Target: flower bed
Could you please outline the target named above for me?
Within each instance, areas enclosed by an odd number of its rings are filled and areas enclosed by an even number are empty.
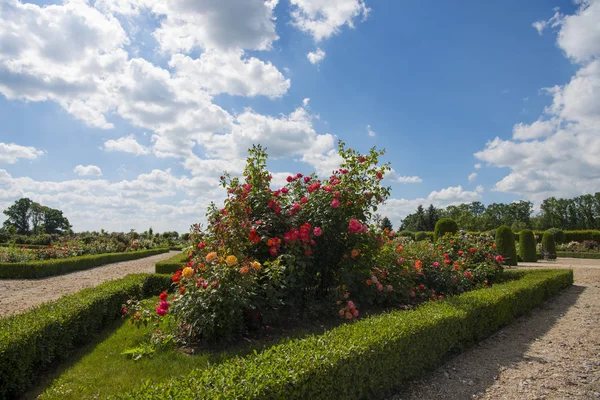
[[[483,338],[572,284],[574,273],[570,270],[514,271],[519,279],[463,294],[440,302],[429,302],[411,311],[396,311],[341,326],[325,333],[279,345],[255,355],[234,358],[207,370],[192,373],[186,378],[155,384],[146,384],[141,388],[115,397],[121,399],[161,399],[166,397],[181,399],[256,399],[275,398],[298,399],[312,398],[341,399],[368,398],[387,394],[408,380],[412,379],[437,366],[450,351],[464,348]]]
[[[33,279],[64,274],[72,272],[91,268],[111,263],[132,260],[163,253],[168,252],[168,247],[161,249],[156,249],[127,252],[112,253],[80,256],[76,257],[38,261],[11,263],[0,263],[0,279]]]
[[[64,360],[78,347],[90,341],[92,336],[104,327],[110,321],[122,315],[122,304],[131,297],[143,298],[157,294],[168,287],[169,277],[153,276],[146,274],[134,274],[121,279],[103,283],[96,287],[85,289],[79,292],[42,305],[24,313],[0,319],[0,385],[0,398],[14,398],[22,393],[35,381],[38,373],[57,361]]]

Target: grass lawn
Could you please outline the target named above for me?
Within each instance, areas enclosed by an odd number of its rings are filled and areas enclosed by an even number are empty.
[[[134,347],[143,342],[143,337],[155,330],[153,326],[139,328],[131,325],[122,320],[117,321],[109,327],[93,342],[79,351],[69,364],[59,366],[57,371],[48,376],[23,397],[31,400],[38,396],[42,399],[96,399],[123,392],[141,385],[146,381],[159,382],[174,378],[187,376],[192,369],[201,370],[224,361],[235,356],[243,356],[297,338],[313,333],[320,334],[325,330],[344,322],[336,318],[326,321],[317,320],[285,330],[273,328],[271,330],[258,332],[231,345],[214,346],[209,349],[195,349],[193,353],[174,350],[157,351],[150,357],[146,356],[136,361],[122,354],[126,350]]]

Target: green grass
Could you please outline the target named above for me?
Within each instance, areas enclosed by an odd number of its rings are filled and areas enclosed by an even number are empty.
[[[103,398],[107,395],[113,394],[133,388],[148,379],[156,382],[187,375],[194,368],[206,369],[211,358],[210,353],[192,356],[176,351],[165,351],[155,353],[152,358],[144,357],[136,362],[121,354],[124,350],[137,346],[145,335],[153,331],[153,327],[139,329],[120,320],[116,326],[111,327],[95,342],[82,349],[78,354],[79,358],[75,363],[63,369],[47,391],[41,395],[40,399],[58,398],[68,400]],[[28,393],[24,398],[33,398],[45,388],[43,384]]]

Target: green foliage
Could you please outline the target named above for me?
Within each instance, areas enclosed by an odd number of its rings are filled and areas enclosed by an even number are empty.
[[[170,251],[167,249],[153,249],[131,252],[112,253],[91,255],[60,259],[52,259],[40,261],[36,261],[12,263],[0,263],[0,278],[5,279],[35,279],[45,277],[65,274],[71,272],[87,269],[111,263],[137,259],[153,255],[164,253]]]
[[[147,294],[158,292],[157,277],[152,284],[143,284],[150,276],[146,274],[135,274],[124,278],[103,283],[96,287],[86,289],[71,295],[64,296],[58,300],[45,303],[24,313],[0,319],[0,354],[2,362],[0,364],[0,398],[15,398],[22,393],[36,380],[38,374],[43,371],[54,362],[66,359],[78,347],[88,342],[94,334],[106,326],[108,322],[122,316],[122,304],[132,297],[142,298],[144,294],[142,288],[146,287]]]
[[[442,218],[436,223],[434,231],[434,240],[436,241],[441,238],[447,233],[455,234],[458,230],[458,226],[456,222],[449,218]]]
[[[555,241],[553,233],[549,231],[547,231],[543,234],[541,250],[545,258],[552,259],[556,259],[557,255]]]
[[[396,234],[400,237],[406,237],[412,239],[414,239],[414,233],[410,231],[406,230],[404,230],[399,232]]]
[[[520,232],[519,237],[519,255],[521,259],[525,262],[537,262],[536,247],[536,243],[534,235],[532,230],[525,229]]]
[[[158,274],[170,274],[174,273],[178,270],[182,269],[188,261],[188,252],[184,253],[181,253],[162,261],[155,263],[155,272]]]
[[[117,399],[162,399],[166,396],[182,400],[223,398],[232,399],[347,399],[374,398],[388,395],[402,383],[420,376],[441,363],[446,355],[455,349],[460,349],[486,337],[573,283],[572,270],[519,271],[512,276],[520,278],[485,289],[474,291],[439,302],[431,302],[410,311],[394,311],[333,329],[323,334],[291,341],[250,356],[233,358],[206,370],[194,370],[184,379],[179,378],[156,384],[148,383],[138,389],[116,396]]]
[[[171,278],[171,275],[167,274],[160,274],[151,274],[146,277],[143,282],[142,289],[142,298],[147,298],[155,296],[158,296],[161,292],[166,291],[171,292],[173,289]]]
[[[507,265],[513,266],[517,266],[517,255],[514,234],[510,227],[506,226],[501,226],[496,229],[496,242],[497,248],[499,252],[504,258]]]
[[[547,231],[552,234],[554,238],[555,244],[560,244],[565,243],[565,234],[563,230],[558,228],[552,228]]]
[[[414,236],[414,240],[418,241],[427,240],[433,241],[434,234],[435,233],[431,232],[419,231],[421,232],[416,232]]]

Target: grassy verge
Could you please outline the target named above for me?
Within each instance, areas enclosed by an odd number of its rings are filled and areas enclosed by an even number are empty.
[[[162,261],[155,263],[155,273],[162,274],[171,274],[175,272],[179,269],[182,269],[185,264],[188,260],[186,251],[185,253],[178,254],[172,257]]]
[[[129,252],[111,253],[92,255],[88,255],[70,258],[14,263],[0,263],[0,279],[33,279],[64,274],[76,271],[92,268],[111,263],[132,260],[163,253],[168,252],[168,248],[162,249],[154,249]]]
[[[110,322],[121,315],[122,304],[131,297],[140,298],[158,294],[168,286],[170,276],[160,276],[144,274],[134,274],[124,278],[103,283],[96,287],[85,289],[81,291],[41,305],[24,313],[0,319],[0,398],[15,398],[36,382],[39,375],[55,363],[66,359],[79,347],[87,343]]]
[[[166,398],[189,399],[337,398],[344,399],[375,397],[388,392],[407,380],[417,377],[439,364],[449,352],[462,349],[487,336],[571,284],[573,277],[571,270],[509,271],[503,283],[438,302],[427,303],[411,311],[395,311],[367,318],[329,330],[322,334],[287,340],[277,345],[244,355],[227,356],[203,353],[192,357],[172,351],[138,362],[125,359],[120,353],[124,348],[136,344],[136,329],[125,325],[56,380],[41,398],[104,398],[118,393],[117,398],[153,399]]]

